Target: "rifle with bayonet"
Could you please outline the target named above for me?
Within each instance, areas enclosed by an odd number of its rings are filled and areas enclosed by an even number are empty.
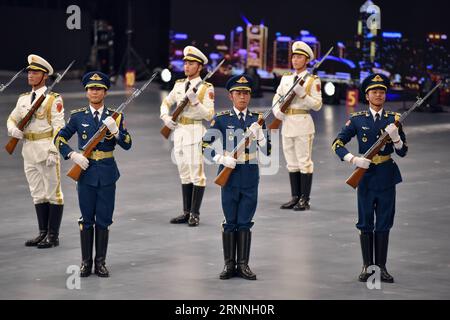
[[[395,121],[396,127],[400,127],[408,116],[417,108],[421,106],[434,92],[436,90],[441,86],[442,82],[440,82],[423,98],[419,97],[414,105],[410,109],[403,113],[399,119]],[[374,145],[364,154],[364,158],[371,160],[378,154],[381,149],[385,146],[389,139],[389,135],[387,132],[383,132],[383,133]],[[357,168],[353,173],[347,180],[346,183],[355,189],[357,188],[367,169],[361,168]]]
[[[178,118],[185,108],[189,102],[189,100],[187,96],[185,96],[181,102],[177,105],[177,107],[172,115],[172,121],[176,122]],[[200,87],[202,85],[217,72],[222,65],[225,61],[225,59],[223,59],[216,67],[205,76],[203,80],[194,87],[193,91],[196,92]],[[160,130],[160,133],[167,139],[168,139],[172,131],[169,127],[165,126]]]
[[[73,60],[61,75],[59,73],[57,79],[53,82],[51,86],[47,88],[45,92],[36,100],[31,108],[22,120],[18,123],[17,128],[22,131],[23,131],[30,122],[32,117],[42,104],[46,98],[48,94],[52,91],[55,85],[61,81],[61,80],[72,66],[74,64],[75,60]],[[9,141],[5,148],[8,153],[11,154],[13,153],[18,143],[19,139],[12,137]]]
[[[323,57],[323,58],[314,65],[311,71],[301,78],[299,77],[293,84],[286,94],[278,99],[274,105],[274,108],[280,102],[280,112],[286,113],[287,110],[296,96],[294,89],[297,84],[303,86],[307,78],[310,74],[314,74],[314,73],[331,53],[333,49],[332,46],[327,53]],[[276,118],[272,122],[268,127],[268,128],[272,130],[279,129],[280,125],[281,125],[282,121]]]
[[[98,144],[103,140],[106,135],[108,129],[106,125],[102,124],[100,128],[97,131],[82,148],[83,152],[83,156],[87,158],[90,156]],[[111,116],[115,121],[118,118],[121,112],[137,97],[143,92],[154,79],[157,76],[158,72],[155,72],[149,80],[139,89],[134,90],[127,100],[120,105],[114,112]],[[74,164],[66,175],[76,181],[78,181],[83,170],[78,164]]]
[[[15,81],[15,79],[26,69],[24,68],[18,72],[5,84],[0,84],[0,93],[4,91],[11,83]]]

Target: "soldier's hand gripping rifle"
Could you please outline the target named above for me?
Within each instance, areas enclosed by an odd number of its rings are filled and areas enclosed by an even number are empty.
[[[185,96],[181,102],[177,105],[177,107],[172,115],[172,121],[176,122],[178,118],[185,108],[189,102],[189,100],[187,96]],[[205,76],[203,80],[194,87],[193,91],[196,92],[199,88],[202,85],[217,72],[222,65],[225,61],[225,59],[223,59],[216,67]],[[160,130],[160,133],[167,139],[168,139],[172,131],[169,127],[165,126]]]
[[[440,82],[423,98],[419,97],[415,104],[411,108],[401,115],[401,117],[394,123],[398,128],[405,120],[414,110],[422,105],[434,92],[436,90],[441,86],[442,82]],[[389,139],[389,134],[386,132],[384,132],[377,141],[364,155],[364,158],[372,160],[385,145]],[[361,168],[357,168],[353,173],[347,180],[346,183],[352,187],[356,189],[357,188],[367,169]]]
[[[32,117],[42,104],[46,97],[52,90],[56,84],[60,82],[65,75],[75,62],[75,60],[73,60],[61,75],[59,73],[57,79],[53,82],[51,86],[47,88],[45,92],[36,100],[31,108],[22,120],[18,123],[17,128],[22,131],[28,125],[32,118]],[[12,137],[9,141],[5,148],[8,153],[11,154],[13,153],[18,143],[19,139]]]
[[[327,53],[323,57],[323,58],[314,65],[311,71],[301,78],[297,78],[297,79],[286,94],[277,100],[273,107],[280,103],[280,111],[285,113],[292,102],[296,96],[295,92],[293,91],[297,84],[303,86],[307,78],[310,74],[314,74],[314,73],[321,65],[329,55],[330,55],[334,48],[332,46]],[[276,118],[272,122],[268,127],[268,128],[272,130],[279,129],[280,125],[281,125],[282,121]]]
[[[108,129],[106,125],[102,124],[100,128],[97,131],[82,148],[83,152],[83,156],[87,158],[90,156],[96,147],[104,138],[106,134]],[[157,76],[158,72],[155,72],[149,80],[139,89],[134,90],[134,91],[127,100],[120,105],[111,116],[115,121],[122,111],[137,97],[141,94],[154,79]],[[66,175],[76,181],[78,181],[83,170],[78,164],[74,164]]]
[[[0,93],[2,93],[11,83],[15,81],[15,79],[26,69],[24,68],[18,72],[4,85],[5,84],[0,84]]]

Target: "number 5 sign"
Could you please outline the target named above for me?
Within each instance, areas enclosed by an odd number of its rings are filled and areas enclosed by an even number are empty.
[[[357,89],[349,89],[347,90],[346,99],[346,107],[351,108],[352,108],[356,106],[359,100],[359,90]]]

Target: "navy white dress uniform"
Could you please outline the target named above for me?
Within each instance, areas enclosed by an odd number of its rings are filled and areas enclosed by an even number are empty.
[[[367,267],[373,264],[373,237],[375,232],[375,262],[382,270],[382,280],[393,282],[385,267],[387,255],[389,232],[393,225],[395,213],[396,185],[403,181],[398,166],[392,158],[393,152],[401,157],[405,157],[408,151],[405,134],[401,127],[397,130],[393,123],[400,118],[400,114],[381,109],[378,113],[370,107],[366,110],[352,114],[350,118],[333,143],[332,149],[341,159],[361,167],[369,167],[357,189],[358,206],[358,222],[356,226],[360,231],[360,236],[364,265],[360,280],[367,281]],[[372,161],[359,157],[353,156],[345,146],[355,135],[358,141],[360,154],[365,154],[385,130],[391,137],[386,145]],[[375,74],[368,77],[362,84],[362,90],[365,95],[371,90],[383,90],[387,92],[390,82],[384,75]]]
[[[295,73],[289,73],[283,76],[279,86],[273,99],[273,103],[286,94],[297,79],[307,76],[306,80],[303,86],[297,85],[295,89],[296,96],[285,113],[281,112],[278,105],[274,109],[274,116],[283,121],[281,133],[282,137],[283,151],[287,164],[290,180],[292,200],[281,207],[283,209],[293,209],[299,211],[308,210],[314,168],[314,164],[312,160],[312,150],[315,133],[315,126],[311,115],[311,111],[319,111],[322,107],[321,79],[315,75],[309,75],[307,69],[299,74]],[[315,59],[314,53],[310,47],[305,43],[301,41],[296,41],[292,47],[292,55],[296,54],[306,56],[309,62]]]
[[[204,170],[204,163],[201,148],[201,140],[207,129],[203,126],[203,120],[210,121],[214,115],[214,88],[212,84],[206,83],[200,86],[197,92],[193,92],[193,88],[203,80],[199,77],[190,80],[187,78],[179,80],[175,83],[174,87],[164,99],[160,108],[160,117],[169,128],[173,129],[174,151],[174,156],[177,166],[182,186],[183,202],[183,214],[171,220],[171,223],[185,223],[189,221],[189,226],[194,226],[198,225],[201,204],[206,184],[206,178]],[[198,49],[188,45],[184,50],[184,60],[197,62],[202,65],[206,65],[208,61],[207,57]],[[190,101],[175,123],[173,123],[170,111],[172,106],[177,106],[187,95]]]
[[[113,221],[113,214],[115,203],[116,182],[120,175],[114,156],[114,151],[117,145],[126,150],[130,149],[132,145],[131,137],[124,125],[124,117],[122,113],[115,121],[117,132],[108,131],[103,141],[98,144],[88,159],[88,167],[82,173],[77,184],[79,203],[82,216],[79,220],[83,261],[81,271],[83,277],[89,275],[92,264],[92,254],[93,226],[95,226],[96,254],[95,263],[97,272],[104,264],[108,240],[108,230]],[[55,144],[66,161],[69,157],[77,163],[76,158],[84,157],[69,146],[68,142],[75,133],[78,137],[78,149],[82,152],[84,146],[95,134],[103,123],[107,124],[108,119],[110,119],[115,110],[104,106],[97,110],[91,106],[72,111],[70,119],[67,124],[59,133],[55,139]],[[86,89],[93,87],[109,89],[110,81],[106,75],[100,72],[90,72],[84,76],[82,82]]]
[[[263,134],[264,124],[262,128],[256,123],[262,115],[251,111],[248,108],[241,112],[235,106],[231,110],[219,113],[215,116],[208,130],[203,139],[203,154],[209,159],[220,165],[218,174],[222,171],[225,166],[234,168],[226,186],[221,189],[222,206],[224,218],[222,234],[225,263],[225,268],[219,278],[227,279],[235,275],[236,261],[236,245],[237,247],[237,273],[244,278],[253,280],[257,278],[248,267],[251,241],[251,229],[254,223],[253,218],[257,207],[259,179],[258,148],[270,156],[270,139]],[[254,128],[259,129],[258,139],[253,138],[249,146],[241,154],[236,161],[232,156],[232,151],[242,139],[246,131]],[[226,86],[229,91],[251,91],[252,85],[252,79],[246,75],[231,77]],[[216,153],[213,145],[216,140],[221,140],[223,148],[223,153]]]
[[[39,237],[26,242],[25,246],[37,246],[41,249],[59,245],[58,235],[63,212],[63,194],[61,190],[60,175],[60,161],[58,153],[52,142],[55,135],[65,124],[63,102],[62,97],[56,93],[49,93],[23,132],[18,129],[17,125],[26,116],[33,103],[48,89],[45,85],[40,88],[23,94],[19,97],[16,106],[9,116],[7,121],[8,135],[23,140],[22,154],[24,161],[24,169],[37,215],[39,230]],[[44,83],[44,75],[53,75],[53,67],[44,59],[36,55],[29,55],[27,70],[42,71],[42,83]]]

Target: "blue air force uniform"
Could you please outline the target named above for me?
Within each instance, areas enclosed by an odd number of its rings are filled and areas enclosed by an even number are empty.
[[[389,232],[393,225],[395,213],[396,185],[402,182],[402,176],[396,163],[392,158],[392,154],[396,153],[399,157],[405,157],[408,151],[405,133],[400,125],[398,132],[401,141],[394,143],[401,144],[401,148],[396,148],[391,138],[388,142],[374,158],[359,185],[357,190],[358,206],[358,222],[356,227],[360,230],[364,264],[366,268],[373,263],[372,251],[373,241],[373,231],[379,240],[375,246],[376,262],[380,267],[384,267],[387,253],[387,244]],[[400,114],[382,109],[377,113],[371,108],[361,112],[353,113],[333,143],[332,149],[342,161],[351,155],[345,146],[355,135],[358,141],[360,155],[365,154],[376,142],[388,126],[400,118]],[[390,81],[383,75],[375,74],[370,76],[363,82],[362,90],[365,95],[371,90],[382,90],[387,91]],[[363,266],[363,272],[360,277],[361,282],[369,276]]]
[[[239,157],[226,186],[221,189],[222,207],[225,219],[223,226],[223,244],[225,260],[225,268],[219,278],[226,279],[234,276],[236,264],[235,256],[236,246],[238,251],[237,258],[238,262],[237,273],[244,278],[252,280],[257,279],[248,267],[250,248],[250,230],[253,225],[253,218],[256,210],[258,197],[259,171],[257,153],[259,147],[265,154],[270,155],[270,139],[264,135],[263,142],[258,142],[254,137],[249,145]],[[232,151],[243,138],[249,127],[263,115],[246,109],[245,114],[234,108],[227,111],[216,114],[212,121],[209,129],[203,138],[203,153],[208,160],[217,159],[221,152],[217,154],[213,146],[217,139],[221,141],[224,155],[233,156]],[[227,84],[227,88],[230,92],[237,91],[244,91],[251,92],[252,79],[245,75],[232,77]],[[218,170],[218,174],[225,168],[222,163]],[[261,128],[265,130],[265,124]]]
[[[95,246],[96,250],[95,265],[95,273],[101,277],[108,277],[109,273],[105,265],[105,261],[108,242],[109,226],[114,222],[112,220],[115,202],[116,181],[120,178],[120,174],[113,153],[117,144],[126,150],[130,150],[132,143],[131,137],[124,125],[124,117],[121,113],[115,120],[115,126],[112,116],[115,110],[105,107],[96,110],[90,106],[72,111],[70,119],[64,128],[59,131],[54,140],[56,146],[65,160],[69,159],[74,151],[67,142],[77,133],[78,138],[78,149],[82,152],[86,144],[95,134],[102,125],[104,120],[110,120],[112,125],[117,128],[117,132],[112,133],[108,130],[106,136],[96,147],[88,158],[89,164],[88,168],[81,173],[77,186],[80,210],[82,216],[79,220],[81,242],[82,262],[80,269],[80,277],[86,277],[91,274],[92,264],[92,250],[95,225]],[[83,77],[83,85],[87,88],[99,88],[108,90],[110,86],[109,78],[101,72],[90,72]]]

